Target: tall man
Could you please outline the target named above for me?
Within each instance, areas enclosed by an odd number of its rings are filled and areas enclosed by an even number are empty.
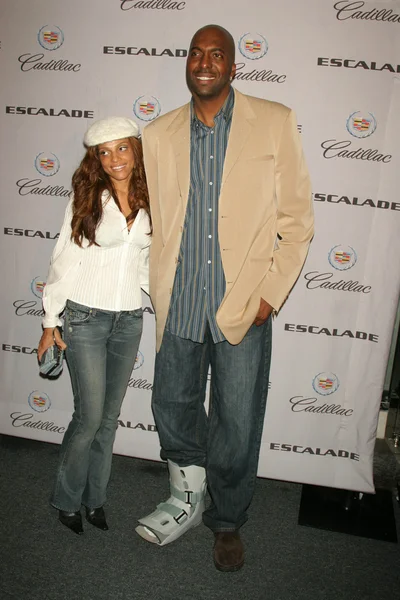
[[[218,570],[235,571],[243,565],[244,553],[238,530],[247,519],[246,511],[252,499],[256,476],[267,394],[271,348],[271,313],[281,307],[301,270],[313,232],[310,184],[293,112],[283,105],[244,95],[230,87],[235,75],[235,45],[232,36],[222,27],[209,25],[196,32],[191,42],[186,69],[187,84],[192,94],[192,102],[159,118],[145,129],[143,139],[153,223],[153,237],[150,260],[150,292],[157,318],[157,352],[152,405],[162,447],[161,457],[168,460],[171,496],[152,513],[139,521],[136,531],[150,542],[165,546],[202,521],[215,533],[214,562]],[[204,408],[205,387],[211,364],[211,391],[208,417]],[[211,497],[210,507],[204,511],[206,483]]]

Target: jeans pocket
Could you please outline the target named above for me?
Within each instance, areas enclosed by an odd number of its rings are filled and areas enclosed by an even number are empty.
[[[88,322],[93,312],[91,308],[82,305],[78,305],[74,303],[67,302],[66,309],[66,318],[69,325],[73,325],[82,324]]]

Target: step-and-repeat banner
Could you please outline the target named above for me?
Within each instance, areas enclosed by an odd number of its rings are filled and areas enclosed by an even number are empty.
[[[132,117],[144,128],[149,121],[189,100],[185,79],[185,61],[191,36],[199,27],[214,22],[227,28],[237,41],[237,75],[234,84],[241,92],[285,103],[295,109],[312,179],[317,231],[304,268],[290,297],[274,323],[274,346],[269,395],[259,469],[260,476],[372,492],[372,457],[382,388],[400,282],[399,258],[400,254],[400,148],[400,3],[395,1],[301,0],[255,0],[247,4],[234,0],[85,0],[32,1],[3,4],[0,31],[1,88],[0,92],[1,158],[0,162],[2,310],[0,316],[1,354],[0,432],[59,444],[72,413],[72,395],[67,368],[58,381],[43,380],[38,373],[36,350],[41,331],[41,298],[49,262],[71,189],[71,176],[83,156],[82,135],[95,119],[117,114]],[[155,317],[149,298],[144,295],[144,334],[120,416],[115,452],[158,460],[159,443],[150,405],[153,378]]]

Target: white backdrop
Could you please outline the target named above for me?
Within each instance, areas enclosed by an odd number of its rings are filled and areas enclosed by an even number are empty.
[[[50,257],[71,188],[71,176],[83,155],[82,136],[93,120],[116,114],[134,117],[143,129],[148,121],[190,99],[184,76],[186,51],[194,30],[210,22],[225,26],[237,41],[238,76],[234,85],[244,93],[283,102],[295,109],[313,181],[316,233],[307,262],[291,296],[274,323],[274,346],[270,388],[259,469],[260,476],[373,492],[372,457],[383,381],[400,282],[399,263],[400,182],[399,155],[400,119],[400,2],[317,0],[254,0],[246,5],[236,0],[185,0],[68,0],[3,3],[0,30],[0,59],[2,78],[0,96],[1,142],[0,181],[2,230],[1,241],[2,309],[0,317],[1,359],[0,432],[8,434],[59,443],[72,411],[72,398],[67,368],[57,382],[39,378],[35,351],[40,334],[41,296]],[[159,444],[150,406],[154,359],[154,316],[149,299],[145,297],[145,328],[139,354],[122,409],[115,447],[117,453],[155,459],[159,458]]]

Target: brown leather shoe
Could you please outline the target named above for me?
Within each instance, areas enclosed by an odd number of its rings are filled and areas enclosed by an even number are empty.
[[[215,567],[219,570],[225,572],[237,571],[244,565],[244,548],[238,531],[234,531],[232,532],[218,532],[214,534],[215,536],[214,552],[213,554]]]

